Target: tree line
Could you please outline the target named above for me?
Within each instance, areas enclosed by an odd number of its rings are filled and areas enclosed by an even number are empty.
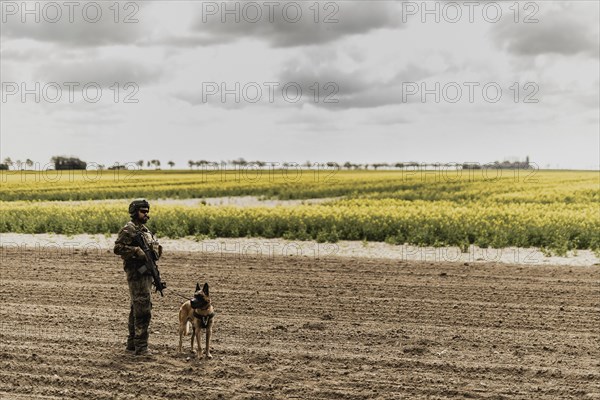
[[[451,165],[457,168],[468,169],[494,168],[499,169],[512,169],[516,168],[525,169],[530,167],[529,156],[525,162],[496,162],[483,165],[476,163],[451,164],[435,163],[403,162],[389,163],[385,162],[369,163],[354,163],[347,161],[342,164],[336,162],[314,163],[307,161],[301,164],[292,162],[272,163],[259,160],[253,161],[247,161],[241,157],[237,159],[224,161],[194,160],[188,160],[189,169],[197,169],[209,167],[227,168],[254,167],[262,168],[266,167],[281,168],[303,168],[324,167],[351,170],[367,170],[417,168],[437,168]],[[52,156],[51,162],[56,170],[81,170],[88,168],[88,163],[76,157]],[[7,170],[11,169],[18,170],[31,169],[35,164],[31,159],[13,161],[10,157],[6,157],[0,165],[0,170]],[[157,159],[150,160],[138,160],[133,164],[141,169],[145,167],[161,170],[161,161]],[[129,169],[130,163],[121,163],[117,162],[113,165],[108,167],[109,170],[122,169]],[[106,169],[105,164],[93,164],[96,169]],[[170,160],[166,163],[171,169],[177,164]]]

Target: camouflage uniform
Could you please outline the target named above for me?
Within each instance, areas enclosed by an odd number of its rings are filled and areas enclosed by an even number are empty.
[[[117,240],[115,242],[114,253],[122,257],[129,287],[131,301],[128,325],[129,331],[127,342],[127,350],[134,350],[138,353],[147,350],[149,333],[148,329],[151,318],[151,311],[152,307],[151,298],[152,275],[148,272],[142,274],[137,270],[145,264],[145,258],[136,256],[138,244],[135,238],[138,232],[142,232],[151,248],[159,258],[162,253],[162,248],[154,236],[144,224],[130,221],[119,231]]]

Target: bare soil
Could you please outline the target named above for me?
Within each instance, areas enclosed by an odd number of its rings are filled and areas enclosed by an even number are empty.
[[[600,267],[524,266],[490,263],[444,263],[339,257],[259,256],[174,252],[166,253],[160,267],[168,285],[164,298],[154,294],[150,345],[155,354],[152,358],[136,358],[125,351],[129,298],[120,260],[108,250],[41,251],[2,247],[0,269],[0,399],[271,399],[600,399]],[[177,354],[177,312],[182,300],[174,292],[191,296],[196,282],[209,282],[216,313],[212,360],[195,360],[186,337],[184,354]]]

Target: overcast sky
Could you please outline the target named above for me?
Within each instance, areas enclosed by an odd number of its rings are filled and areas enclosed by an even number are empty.
[[[75,155],[86,161],[108,165],[145,159],[173,160],[179,168],[187,168],[187,160],[229,160],[240,157],[271,162],[379,161],[474,162],[529,158],[540,167],[598,169],[600,148],[599,5],[598,1],[560,1],[477,3],[370,1],[228,2],[225,10],[220,2],[178,1],[120,2],[77,3],[28,3],[29,14],[21,2],[2,2],[1,47],[1,78],[2,84],[0,157],[47,163],[53,155]]]

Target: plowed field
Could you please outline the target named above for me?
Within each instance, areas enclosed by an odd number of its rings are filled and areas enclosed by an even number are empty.
[[[125,276],[118,258],[109,252],[43,251],[3,248],[0,275],[0,399],[282,399],[447,399],[480,398],[503,399],[600,399],[600,267],[525,266],[496,264],[428,263],[372,259],[238,256],[195,253],[166,253],[161,263],[162,273],[169,286],[163,298],[154,295],[150,342],[154,357],[138,359],[125,351],[129,302]],[[191,296],[196,282],[209,282],[216,313],[212,360],[195,360],[185,339],[185,354],[177,354],[177,312],[182,300],[174,291]]]

